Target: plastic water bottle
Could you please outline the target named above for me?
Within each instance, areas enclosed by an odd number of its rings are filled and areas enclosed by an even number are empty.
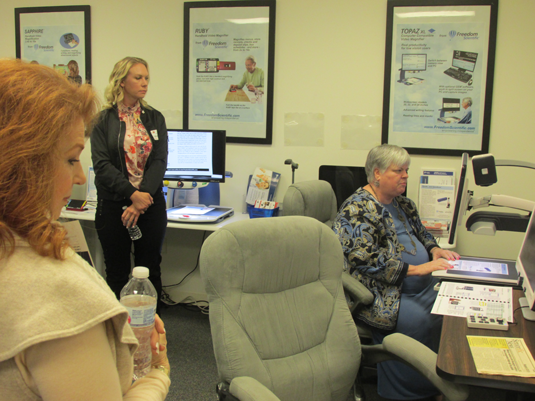
[[[127,228],[128,232],[132,241],[137,240],[141,238],[142,236],[142,234],[140,228],[137,225]],[[124,205],[123,210],[125,210],[128,208],[125,206]]]
[[[153,285],[148,278],[149,276],[149,268],[139,266],[133,269],[132,278],[121,291],[120,296],[120,302],[127,308],[129,315],[129,323],[140,345],[134,355],[134,375],[138,378],[145,376],[151,370],[152,352],[150,344],[150,338],[154,325],[157,300],[157,293]]]

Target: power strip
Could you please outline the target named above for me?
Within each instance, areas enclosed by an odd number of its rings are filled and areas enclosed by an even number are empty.
[[[473,314],[466,316],[467,322],[467,326],[470,328],[486,329],[508,331],[508,323],[502,318],[497,318],[484,316]]]

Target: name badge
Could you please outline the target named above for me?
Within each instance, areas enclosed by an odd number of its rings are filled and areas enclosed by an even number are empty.
[[[159,140],[158,134],[157,130],[151,130],[151,133],[153,137],[155,140]]]

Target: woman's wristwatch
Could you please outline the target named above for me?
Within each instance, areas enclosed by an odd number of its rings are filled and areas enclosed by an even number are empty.
[[[164,365],[152,365],[152,369],[156,369],[160,370],[164,373],[169,377],[170,377],[170,369]]]

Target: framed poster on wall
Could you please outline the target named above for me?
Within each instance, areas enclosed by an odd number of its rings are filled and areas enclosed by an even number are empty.
[[[43,7],[15,8],[16,52],[16,57],[23,60],[49,66],[59,71],[65,75],[72,81],[80,84],[84,82],[91,83],[91,33],[90,6],[59,6],[57,7]]]
[[[183,107],[184,129],[211,129],[226,130],[228,143],[272,144],[274,61],[275,22],[275,0],[251,1],[184,2],[184,92]]]
[[[470,156],[488,153],[493,84],[498,0],[388,0],[382,138],[382,142],[404,147],[412,154],[424,154],[458,156],[467,151]]]

